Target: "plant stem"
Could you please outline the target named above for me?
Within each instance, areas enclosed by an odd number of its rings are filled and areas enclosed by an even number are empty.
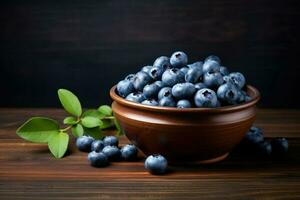
[[[112,116],[108,116],[106,117],[102,118],[104,119],[114,119],[116,117]]]
[[[72,128],[72,125],[69,126],[65,128],[59,130],[62,132],[65,132]]]

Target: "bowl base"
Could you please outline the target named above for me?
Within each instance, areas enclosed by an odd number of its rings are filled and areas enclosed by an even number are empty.
[[[223,160],[227,158],[229,154],[230,153],[226,153],[226,154],[219,156],[218,157],[206,160],[202,160],[188,161],[180,161],[182,162],[171,161],[169,162],[171,166],[172,165],[192,165],[197,164],[195,165],[199,164],[203,165],[207,164],[211,164],[222,161]]]

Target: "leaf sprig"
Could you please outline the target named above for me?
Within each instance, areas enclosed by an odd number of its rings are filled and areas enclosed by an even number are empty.
[[[18,128],[16,132],[18,136],[28,141],[38,143],[47,143],[50,151],[56,158],[62,158],[65,154],[67,150],[69,142],[69,137],[68,132],[71,132],[74,137],[79,137],[85,134],[97,139],[103,138],[102,130],[109,128],[115,127],[117,130],[117,135],[121,135],[122,133],[120,126],[114,116],[111,107],[107,105],[103,105],[96,109],[90,109],[82,112],[81,104],[78,98],[71,91],[64,89],[58,89],[58,96],[61,103],[66,112],[72,115],[67,117],[62,122],[67,126],[60,129],[59,123],[55,120],[49,118],[43,117],[33,117],[31,118]]]

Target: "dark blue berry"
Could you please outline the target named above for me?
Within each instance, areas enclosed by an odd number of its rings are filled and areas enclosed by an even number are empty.
[[[220,64],[217,62],[213,60],[209,60],[205,61],[202,67],[202,69],[204,74],[206,73],[210,73],[219,72],[220,70]]]
[[[161,79],[162,73],[163,75],[164,69],[161,67],[154,67],[156,66],[152,67],[148,73],[150,77],[154,80],[158,80]]]
[[[201,68],[202,71],[203,63],[202,61],[197,61],[197,62],[187,65],[189,68],[195,68],[193,67]]]
[[[194,85],[196,89],[197,90],[199,90],[207,87],[206,86],[204,83],[200,82],[195,84]]]
[[[220,64],[221,64],[221,60],[218,56],[214,55],[212,55],[208,56],[205,60],[205,62],[208,61],[214,61]]]
[[[218,101],[216,93],[212,90],[207,88],[203,88],[205,89],[198,90],[196,93],[194,98],[195,104],[198,107],[214,108],[218,106]]]
[[[100,152],[97,152],[93,151],[88,154],[88,160],[89,160],[91,165],[95,167],[104,167],[108,165],[109,164],[108,159],[108,157],[104,154]]]
[[[124,160],[136,160],[137,158],[138,151],[136,147],[132,144],[128,144],[126,145],[123,147],[122,147],[120,151],[121,151],[121,158]]]
[[[170,61],[169,57],[165,56],[161,56],[157,58],[154,62],[153,67],[157,67],[162,69],[165,70],[168,68],[170,68],[171,64],[170,66]]]
[[[143,93],[139,92],[132,92],[134,93],[130,93],[127,97],[126,95],[126,100],[132,101],[137,103],[141,103],[144,99],[145,101],[145,97]]]
[[[253,125],[247,133],[244,139],[244,141],[246,144],[251,146],[256,145],[264,141],[264,137],[262,131],[258,127],[254,126]]]
[[[119,160],[121,152],[120,154],[120,152],[119,148],[115,146],[105,146],[102,151],[102,153],[104,153],[108,158],[108,159],[113,161],[114,160]]]
[[[165,87],[161,89],[158,94],[158,100],[162,99],[164,97],[172,97],[172,88],[170,87]]]
[[[243,74],[239,72],[234,72],[232,73],[231,73],[228,75],[232,80],[236,86],[240,89],[241,89],[245,86],[246,80]]]
[[[117,137],[115,136],[106,136],[106,138],[105,136],[103,140],[104,146],[118,146],[119,142]]]
[[[241,94],[240,94],[235,86],[231,84],[227,83],[225,83],[219,87],[217,91],[217,95],[220,100],[229,104],[236,104],[237,101],[242,99],[239,99]]]
[[[176,51],[178,52],[174,52],[170,58],[170,62],[173,67],[177,67],[177,68],[181,67],[186,66],[188,62],[188,58],[186,54],[185,53],[181,51]]]
[[[77,147],[80,151],[89,152],[91,151],[91,144],[93,143],[94,139],[92,137],[88,136],[82,136],[78,138],[77,137],[76,144]]]
[[[104,147],[104,142],[101,140],[95,140],[91,145],[91,151],[101,152]]]
[[[159,92],[161,88],[157,85],[159,84],[151,83],[153,84],[149,84],[144,87],[143,92],[144,96],[147,98],[152,98],[157,97],[158,93]]]
[[[195,83],[199,82],[200,78],[201,77],[203,73],[202,71],[202,67],[191,67],[187,72],[185,75],[185,80],[186,82]]]
[[[289,144],[287,139],[285,138],[274,138],[276,139],[272,139],[271,142],[273,153],[276,155],[282,155],[287,153],[288,151]]]
[[[176,84],[177,83],[179,83],[184,82],[184,78],[185,74],[183,72],[176,68],[170,68],[172,69],[168,69],[163,73],[162,78],[162,82],[167,86],[172,86]]]
[[[229,73],[228,69],[226,67],[222,66],[220,68],[220,72],[223,76],[227,76]]]
[[[176,105],[176,101],[171,97],[164,97],[159,100],[159,104],[160,106],[169,107],[175,107]]]
[[[146,73],[148,73],[152,67],[153,66],[145,66],[140,70]]]
[[[220,72],[208,72],[204,74],[203,81],[206,86],[210,88],[213,88],[218,87],[224,82],[223,77]]]
[[[180,99],[177,103],[177,108],[191,108],[192,106],[192,105],[189,100],[183,99],[181,101]]]
[[[117,91],[120,96],[124,98],[131,93],[134,92],[135,89],[134,88],[132,81],[127,79],[128,80],[123,80],[118,83],[117,86]]]
[[[139,91],[142,91],[145,85],[149,84],[152,80],[152,79],[148,74],[148,73],[141,71],[137,73],[134,78],[133,83],[134,88]]]
[[[195,86],[191,83],[179,83],[175,85],[172,88],[172,95],[178,99],[184,99],[192,97],[196,91]]]
[[[270,156],[272,153],[272,147],[269,141],[264,141],[257,144],[258,155],[259,154],[261,156]]]
[[[161,155],[149,155],[145,161],[145,167],[150,173],[155,174],[163,174],[167,172],[167,168],[168,164],[166,159]]]
[[[152,106],[158,106],[158,102],[154,99],[147,99],[143,101],[142,100],[141,104]]]

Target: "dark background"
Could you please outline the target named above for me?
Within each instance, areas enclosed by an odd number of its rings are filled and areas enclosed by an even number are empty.
[[[127,74],[134,72],[144,65],[153,63],[154,59],[161,55],[169,55],[176,50],[183,50],[188,54],[191,61],[201,60],[210,54],[215,54],[221,57],[223,64],[233,71],[240,71],[245,74],[249,83],[254,85],[262,92],[262,99],[259,106],[270,107],[299,107],[300,96],[299,85],[300,78],[299,51],[299,22],[300,18],[299,1],[295,0],[268,1],[258,0],[245,1],[241,0],[219,0],[215,1],[203,0],[182,1],[172,0],[131,1],[127,0],[69,1],[55,1],[51,0],[27,1],[0,1],[0,75],[1,90],[0,106],[11,107],[33,107],[60,106],[56,92],[58,88],[66,88],[72,90],[80,99],[84,107],[94,107],[111,101],[108,92],[110,88]]]

